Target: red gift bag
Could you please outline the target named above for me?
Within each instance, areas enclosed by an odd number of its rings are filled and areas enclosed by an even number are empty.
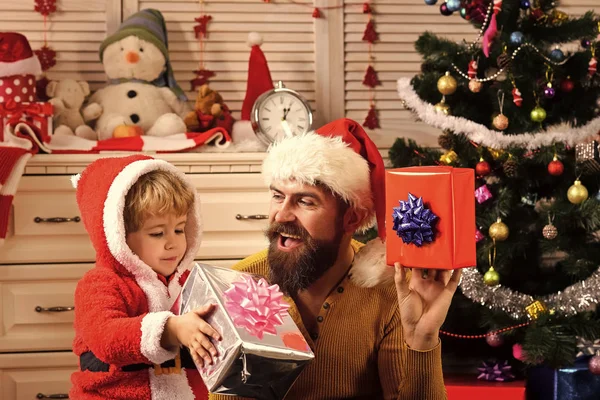
[[[386,171],[386,253],[388,266],[400,261],[404,266],[437,269],[453,269],[476,266],[474,169],[455,168],[442,166],[394,168]],[[394,228],[394,215],[395,211],[397,226],[401,231],[401,237]],[[430,212],[438,217],[428,223]],[[428,230],[428,224],[432,227],[431,231]],[[413,197],[409,200],[409,192]]]

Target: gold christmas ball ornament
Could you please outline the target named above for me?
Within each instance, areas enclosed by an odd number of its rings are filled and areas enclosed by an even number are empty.
[[[508,238],[509,234],[509,229],[507,225],[499,218],[498,218],[496,222],[492,224],[489,228],[489,234],[491,238],[497,241],[504,241]]]
[[[556,227],[551,222],[543,227],[543,237],[549,240],[551,240],[555,239],[558,235],[558,231]]]
[[[507,128],[509,124],[509,120],[508,119],[505,115],[501,113],[495,117],[494,118],[492,122],[493,122],[493,126],[497,129],[502,131],[506,129]]]
[[[503,156],[504,152],[503,150],[497,149],[492,148],[488,147],[488,151],[494,160],[496,160]]]
[[[452,150],[450,150],[440,156],[440,161],[445,164],[448,165],[452,164],[458,160],[458,156],[457,153]]]
[[[447,73],[438,80],[437,85],[438,91],[444,95],[449,95],[454,94],[456,90],[458,85],[457,80],[452,76],[451,76],[449,72],[445,72]]]
[[[542,122],[546,119],[547,114],[545,110],[541,107],[540,106],[536,106],[530,113],[530,117],[532,121],[541,123]]]
[[[442,113],[446,115],[450,115],[450,106],[446,103],[444,101],[438,102],[440,103],[435,104],[434,108],[438,113]]]
[[[588,191],[586,187],[582,184],[580,180],[576,180],[572,186],[568,189],[567,196],[569,201],[574,204],[580,204],[588,198]]]
[[[495,286],[499,284],[500,278],[498,272],[492,267],[490,267],[488,271],[484,274],[483,279],[484,284],[488,286]]]
[[[480,92],[483,86],[483,83],[480,82],[475,80],[470,80],[468,86],[471,92],[476,93]]]

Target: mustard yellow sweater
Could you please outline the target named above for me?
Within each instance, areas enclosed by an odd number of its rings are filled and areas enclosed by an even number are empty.
[[[288,400],[382,399],[435,400],[446,399],[441,362],[441,344],[429,351],[423,352],[409,349],[404,343],[394,283],[383,284],[370,288],[360,287],[352,282],[352,268],[346,277],[334,288],[325,301],[317,318],[317,331],[307,333],[298,310],[292,300],[287,298],[291,305],[289,312],[315,353],[315,360],[303,370],[284,399]],[[249,257],[234,266],[236,270],[267,276],[269,270],[266,250]],[[220,395],[210,395],[210,400],[229,400],[242,398]],[[363,246],[354,240],[351,244],[357,252]]]

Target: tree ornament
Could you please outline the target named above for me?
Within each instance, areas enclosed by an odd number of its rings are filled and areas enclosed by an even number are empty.
[[[509,67],[512,61],[511,57],[505,52],[507,51],[503,51],[503,53],[498,56],[496,60],[498,68],[503,69],[505,69]]]
[[[514,358],[522,362],[524,362],[528,359],[526,353],[523,349],[521,344],[515,343],[512,348],[512,353]]]
[[[505,150],[497,149],[496,149],[488,147],[487,149],[490,154],[494,160],[496,160],[503,156],[505,152],[503,151]]]
[[[481,204],[488,200],[488,199],[492,198],[492,194],[486,184],[484,184],[477,188],[474,193],[476,199],[479,204]]]
[[[581,39],[581,46],[586,49],[590,47],[591,45],[591,41],[589,39],[583,38],[585,39]]]
[[[365,75],[363,79],[363,85],[373,88],[379,85],[381,85],[381,83],[378,78],[377,72],[375,70],[372,65],[369,65],[366,70]]]
[[[34,0],[34,10],[39,13],[46,17],[47,17],[52,13],[56,11],[56,0]]]
[[[531,111],[530,116],[531,120],[534,122],[538,122],[540,123],[544,121],[547,115],[545,109],[544,109],[538,105]]]
[[[568,20],[568,14],[562,11],[555,9],[554,8],[551,12],[550,19],[550,23],[555,25],[559,25]]]
[[[524,41],[524,37],[523,33],[519,31],[514,31],[516,32],[512,32],[510,36],[510,43],[515,46],[517,46],[521,45]]]
[[[446,1],[447,7],[451,12],[459,11],[461,7],[461,1],[459,0],[448,0]]]
[[[480,242],[480,241],[485,239],[485,237],[482,232],[478,229],[476,229],[475,235],[475,239],[476,243]]]
[[[516,378],[512,372],[512,367],[507,363],[509,362],[505,360],[504,362],[500,362],[488,361],[484,362],[482,367],[478,367],[479,374],[477,377],[478,380],[482,380],[490,382],[509,382],[514,380]]]
[[[451,165],[452,164],[458,160],[458,156],[457,153],[452,150],[450,150],[441,155],[439,160],[443,163],[447,165]]]
[[[600,375],[600,355],[596,354],[596,355],[590,358],[588,366],[591,373],[595,375]]]
[[[553,61],[557,62],[561,62],[564,60],[565,56],[562,50],[558,49],[555,49],[550,52],[550,57]]]
[[[571,92],[574,88],[575,84],[574,83],[570,78],[571,77],[567,77],[561,82],[560,87],[561,91],[566,92],[566,93]]]
[[[579,336],[577,338],[577,345],[578,351],[576,355],[576,358],[582,357],[593,356],[600,352],[600,339],[589,340]]]
[[[564,170],[564,166],[563,163],[559,160],[558,159],[557,155],[555,154],[552,161],[548,164],[548,171],[551,175],[556,176],[561,176]]]
[[[513,98],[513,102],[517,107],[521,107],[523,102],[522,94],[521,93],[519,89],[515,86],[513,86],[512,93]]]
[[[490,267],[483,277],[484,284],[488,286],[495,286],[499,284],[500,278],[498,272],[492,267]]]
[[[475,170],[477,175],[482,176],[486,176],[490,174],[491,170],[490,164],[481,157],[479,162],[476,165]]]
[[[548,224],[543,227],[543,232],[542,230],[543,237],[549,240],[553,240],[554,239],[558,236],[558,232],[557,228],[553,224],[554,216],[551,217],[549,213],[548,218]]]
[[[520,4],[520,8],[524,10],[526,10],[530,8],[530,1],[528,0],[521,0]]]
[[[312,17],[316,19],[321,18],[321,14],[319,8],[315,7],[312,14]]]
[[[363,13],[366,14],[371,14],[372,12],[372,10],[369,3],[368,2],[364,2],[366,3],[363,3]],[[428,1],[431,1],[429,0],[424,1],[429,5]],[[434,0],[434,4],[433,2],[434,5],[436,1],[437,3],[437,0]]]
[[[588,174],[591,175],[600,173],[600,142],[596,140],[589,142],[576,144],[575,151],[576,162],[582,170],[584,174]]]
[[[198,24],[194,26],[194,30],[196,39],[204,38],[208,38],[207,29],[208,23],[212,20],[212,16],[208,15],[203,15],[194,19]]]
[[[471,19],[470,15],[469,14],[467,9],[463,7],[459,11],[460,16],[467,21]]]
[[[374,105],[371,105],[365,120],[362,125],[368,128],[369,129],[375,129],[380,128],[377,112]]]
[[[509,229],[506,224],[502,222],[501,218],[498,217],[497,221],[489,227],[489,236],[493,239],[497,241],[505,241],[509,236]]]
[[[476,80],[470,80],[468,86],[471,92],[475,93],[479,93],[482,89],[483,87],[483,83]]]
[[[444,131],[441,135],[438,136],[438,143],[440,147],[446,150],[449,150],[453,148],[455,143],[455,136],[452,132],[448,131]]]
[[[577,179],[572,186],[568,189],[567,196],[569,201],[573,204],[580,204],[588,198],[588,192],[587,188],[583,185],[579,179]]]
[[[555,90],[552,86],[552,83],[548,82],[544,90],[544,94],[545,98],[550,99],[554,98],[555,94]]]
[[[504,172],[507,177],[512,178],[516,177],[518,172],[518,165],[517,163],[514,159],[510,158],[508,160],[504,162],[503,167]]]
[[[470,80],[477,78],[477,76],[478,62],[475,60],[471,60],[468,65],[468,71],[467,73]]]
[[[544,303],[538,300],[537,300],[525,307],[528,315],[531,320],[536,320],[540,315],[540,314],[548,312],[548,310]]]
[[[590,60],[588,64],[588,75],[591,77],[596,74],[597,70],[597,65],[598,63],[597,59],[593,56]]]
[[[375,29],[374,22],[371,18],[367,24],[363,35],[362,40],[371,43],[371,44],[378,40],[378,34]]]
[[[500,114],[494,117],[493,122],[493,126],[497,129],[502,131],[503,130],[507,129],[509,122],[508,118],[503,114],[504,95],[504,91],[499,91],[498,94],[498,98],[499,104]]]
[[[503,337],[499,334],[497,333],[493,333],[495,334],[487,335],[486,338],[486,343],[492,347],[497,347],[501,346],[504,342],[504,341]]]
[[[445,16],[449,16],[452,15],[453,12],[452,11],[448,9],[447,4],[445,2],[440,5],[440,13]]]
[[[56,52],[51,48],[45,45],[39,49],[34,51],[39,60],[41,65],[42,71],[46,71],[56,65]]]
[[[441,113],[445,115],[450,115],[451,112],[450,107],[446,102],[445,104],[445,100],[443,97],[441,101],[434,106],[434,108],[436,112]]]
[[[444,95],[450,95],[456,92],[458,84],[455,78],[451,75],[448,70],[445,75],[440,78],[437,83],[437,88],[440,93]]]

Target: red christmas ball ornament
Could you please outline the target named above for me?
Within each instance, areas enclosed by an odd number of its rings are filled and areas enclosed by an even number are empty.
[[[600,355],[596,355],[592,357],[591,357],[588,364],[590,372],[595,375],[600,375]]]
[[[556,176],[561,176],[564,171],[564,167],[563,163],[559,160],[558,160],[557,156],[554,156],[553,161],[551,161],[548,165],[548,171],[551,175]]]
[[[561,91],[566,92],[570,92],[574,89],[575,85],[573,81],[569,78],[566,78],[561,82],[560,87]]]
[[[486,337],[486,341],[489,346],[493,347],[497,347],[501,346],[504,342],[504,341],[503,337],[499,334],[496,333],[489,335]]]
[[[491,170],[490,164],[482,158],[480,158],[480,160],[476,165],[475,170],[478,176],[486,176],[490,174]]]

